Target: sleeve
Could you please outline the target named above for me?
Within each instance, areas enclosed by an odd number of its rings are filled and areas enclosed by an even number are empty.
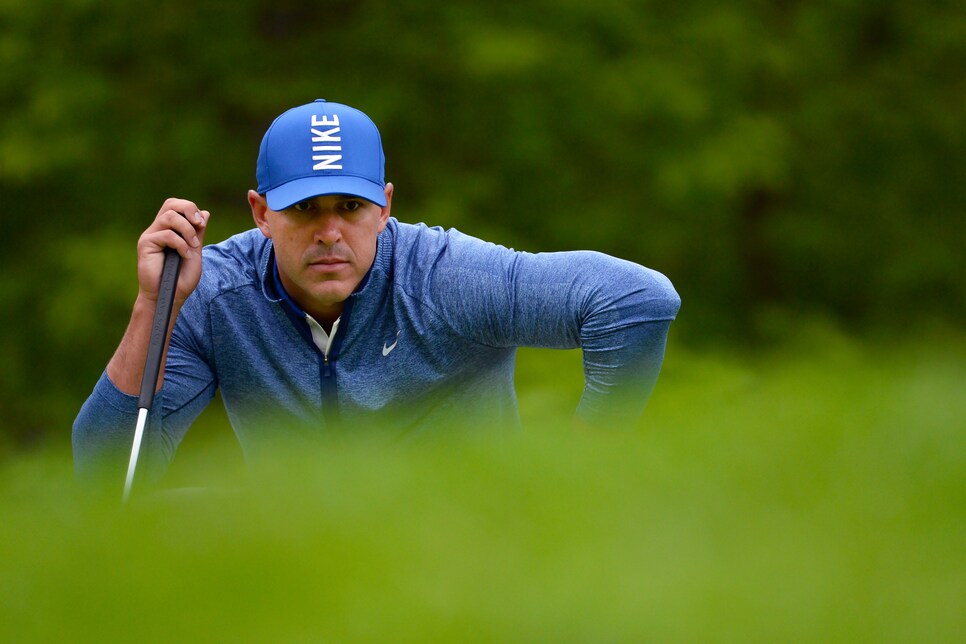
[[[632,422],[640,416],[659,375],[664,356],[669,327],[680,307],[680,298],[669,280],[660,273],[634,263],[592,251],[577,251],[534,254],[510,250],[450,231],[453,237],[440,259],[437,286],[446,305],[448,322],[460,333],[484,345],[499,347],[520,346],[582,349],[585,386],[576,414],[583,420],[596,425]]]
[[[155,481],[161,477],[174,455],[178,445],[192,423],[214,396],[218,384],[203,350],[204,339],[211,336],[204,333],[205,316],[198,316],[205,307],[193,296],[187,300],[176,321],[167,355],[164,380],[149,412],[139,463],[139,477]],[[75,472],[83,482],[123,480],[130,455],[138,412],[138,396],[122,393],[110,380],[105,370],[82,407],[73,425],[72,438]]]

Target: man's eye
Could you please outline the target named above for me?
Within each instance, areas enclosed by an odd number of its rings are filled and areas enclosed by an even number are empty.
[[[313,205],[311,201],[302,201],[294,204],[294,209],[299,212],[305,212],[311,209]]]
[[[362,207],[362,203],[358,201],[354,200],[343,202],[342,206],[343,210],[350,212],[354,212],[358,210]]]

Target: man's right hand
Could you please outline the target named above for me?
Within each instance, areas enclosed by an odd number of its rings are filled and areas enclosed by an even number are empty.
[[[202,266],[201,250],[209,214],[187,200],[171,198],[165,201],[154,221],[138,239],[138,268],[139,294],[135,302],[130,323],[116,351],[107,366],[107,375],[119,390],[135,397],[139,393],[157,301],[164,259],[164,250],[169,247],[175,249],[183,258],[174,301],[173,319],[176,319],[180,307],[197,286],[201,276]],[[164,375],[164,359],[155,387],[160,388]],[[171,323],[165,345],[165,356],[173,327]]]
[[[165,248],[169,247],[177,251],[183,259],[175,297],[175,305],[180,306],[196,287],[200,279],[202,268],[201,250],[210,213],[197,207],[193,202],[182,199],[170,198],[165,201],[153,222],[139,238],[137,247],[138,257],[137,267],[140,297],[153,302],[157,301]]]

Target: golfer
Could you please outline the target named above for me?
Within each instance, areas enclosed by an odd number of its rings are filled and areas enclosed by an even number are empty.
[[[73,448],[79,473],[105,459],[124,464],[130,447],[165,247],[174,248],[183,258],[174,304],[174,319],[144,440],[154,471],[167,465],[192,422],[219,391],[246,458],[285,440],[308,438],[336,431],[380,431],[405,438],[427,432],[500,431],[520,426],[513,378],[516,347],[582,348],[585,388],[575,414],[582,424],[607,426],[635,420],[642,412],[662,365],[669,325],[679,309],[680,299],[664,275],[633,263],[591,251],[529,254],[485,242],[457,231],[403,223],[390,216],[394,185],[384,181],[384,154],[377,126],[358,109],[320,100],[288,110],[274,121],[261,141],[256,170],[258,188],[247,193],[256,228],[202,248],[210,212],[185,199],[168,199],[138,242],[138,293],[129,325],[117,349],[73,425]]]

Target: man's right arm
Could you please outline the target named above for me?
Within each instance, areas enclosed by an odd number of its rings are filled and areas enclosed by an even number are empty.
[[[183,258],[177,286],[172,317],[176,321],[186,300],[200,281],[202,266],[201,250],[209,213],[198,209],[194,203],[180,199],[170,199],[165,202],[152,223],[139,238],[137,270],[139,289],[127,330],[96,387],[82,408],[74,424],[73,437],[75,464],[79,475],[92,474],[103,467],[113,471],[122,459],[125,445],[129,448],[137,409],[136,401],[140,388],[157,299],[165,248],[174,248]],[[163,383],[171,335],[176,324],[172,324],[165,342],[165,349],[156,389],[160,390]],[[159,396],[149,417],[149,427],[161,417],[157,409],[164,405]]]
[[[165,248],[171,247],[179,252],[182,260],[171,319],[176,319],[184,302],[197,286],[202,272],[201,250],[209,213],[198,209],[194,203],[180,199],[167,199],[152,224],[139,238],[137,267],[139,290],[129,325],[114,355],[107,366],[107,374],[118,389],[132,395],[139,393],[157,301]],[[160,388],[164,375],[164,359],[155,389]],[[165,357],[171,334],[172,324],[165,340]]]

